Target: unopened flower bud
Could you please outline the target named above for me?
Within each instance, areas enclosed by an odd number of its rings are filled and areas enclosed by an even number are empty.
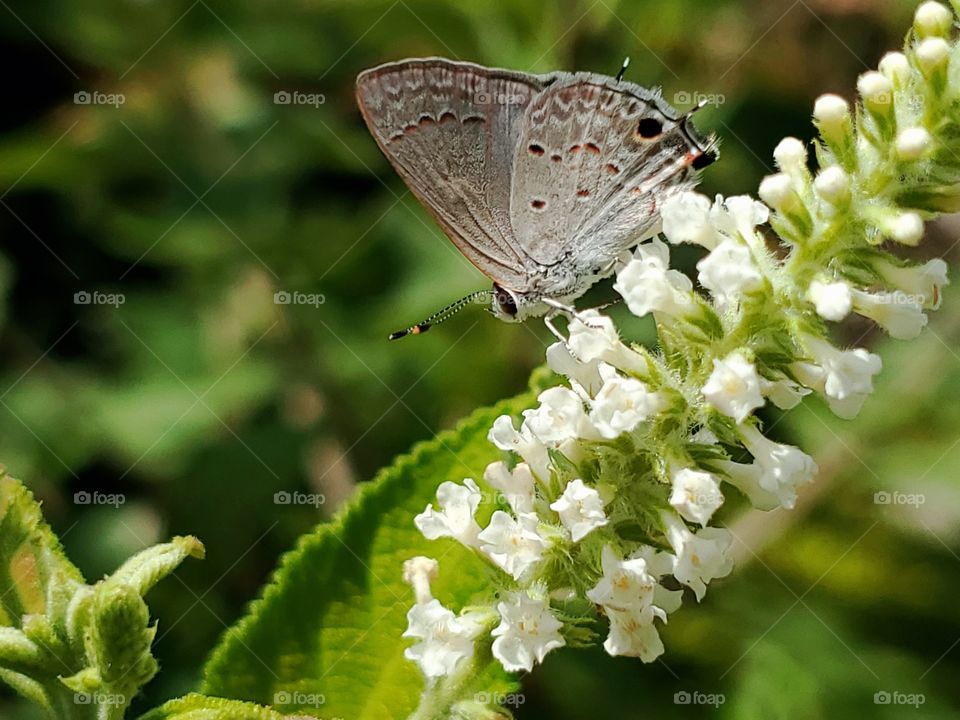
[[[893,86],[890,80],[881,73],[873,71],[862,74],[858,79],[857,87],[865,105],[871,112],[883,115],[888,114],[891,108],[893,96]]]
[[[909,61],[903,53],[899,52],[889,52],[879,61],[879,71],[889,80],[896,85],[902,86],[909,77],[911,70]]]
[[[807,153],[805,146],[801,141],[793,137],[787,137],[780,141],[773,153],[777,165],[781,171],[792,174],[801,173],[806,169]]]
[[[919,243],[923,236],[924,232],[924,224],[920,215],[914,212],[902,212],[889,225],[888,230],[890,237],[895,241],[904,245],[915,246]]]
[[[831,204],[837,205],[845,201],[849,196],[850,179],[846,172],[838,166],[834,165],[823,169],[817,176],[814,182],[814,188],[818,195]]]
[[[939,37],[931,37],[924,40],[916,47],[915,54],[918,64],[925,75],[929,75],[937,70],[946,63],[950,49],[947,41]]]
[[[914,127],[903,130],[899,133],[896,139],[896,151],[899,158],[908,161],[917,160],[925,154],[932,144],[933,138],[927,130],[921,127]]]
[[[950,31],[953,21],[953,13],[939,2],[929,1],[920,5],[915,13],[914,22],[915,31],[920,38],[925,38],[931,36],[946,36]]]
[[[793,187],[791,178],[782,172],[764,178],[760,184],[758,191],[761,199],[768,205],[776,210],[788,211],[795,208],[799,203],[799,199]]]

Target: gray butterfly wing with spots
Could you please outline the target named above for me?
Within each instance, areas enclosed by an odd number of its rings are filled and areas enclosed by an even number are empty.
[[[542,298],[570,301],[584,292],[624,249],[651,232],[658,221],[657,205],[670,193],[695,183],[696,170],[713,159],[711,144],[696,135],[692,127],[656,94],[637,85],[597,74],[558,72],[539,76],[428,57],[386,64],[364,72],[357,79],[357,100],[367,125],[389,161],[465,256],[497,284],[510,290],[514,306],[504,311],[515,319],[543,310]]]
[[[364,118],[378,144],[413,193],[429,211],[465,256],[492,280],[507,287],[526,289],[532,263],[515,242],[509,210],[512,166],[527,104],[543,87],[542,80],[534,76],[434,58],[389,63],[363,72],[357,79],[357,100]]]
[[[518,243],[536,262],[549,266],[566,260],[583,269],[609,261],[654,229],[658,222],[657,205],[670,193],[695,184],[696,160],[706,144],[657,94],[635,84],[589,73],[557,73],[558,80],[537,95],[528,106],[514,166],[511,202],[513,225]]]

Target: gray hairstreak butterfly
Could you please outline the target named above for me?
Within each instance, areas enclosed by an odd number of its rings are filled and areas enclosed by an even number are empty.
[[[658,231],[658,207],[668,195],[694,186],[699,171],[716,159],[716,141],[699,135],[686,114],[679,114],[654,91],[615,77],[583,72],[536,75],[429,57],[386,64],[362,72],[357,79],[357,100],[368,129],[399,175],[459,249],[493,284],[493,290],[474,293],[410,328],[391,334],[391,339],[422,332],[479,297],[490,294],[492,313],[506,321],[519,321],[568,306],[601,278],[611,275],[619,254]]]

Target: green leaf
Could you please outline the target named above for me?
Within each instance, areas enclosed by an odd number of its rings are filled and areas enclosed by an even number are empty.
[[[182,698],[171,701],[141,717],[140,720],[294,720],[296,716],[285,716],[270,709],[248,703],[209,697],[197,694],[192,694]]]
[[[67,558],[59,541],[43,519],[39,506],[28,489],[0,469],[0,625],[21,627],[24,615],[43,615],[56,616],[61,608],[53,607],[66,601],[67,593],[60,590],[83,585],[82,574]]]
[[[443,559],[441,575],[433,584],[434,595],[455,611],[491,591],[489,569],[476,555],[450,540],[426,541],[414,527],[413,517],[432,501],[439,483],[481,477],[485,466],[500,455],[486,437],[493,420],[501,414],[515,414],[534,403],[532,391],[490,408],[479,410],[452,430],[420,445],[380,474],[337,519],[301,539],[297,548],[285,556],[271,584],[239,624],[228,632],[206,666],[203,693],[247,700],[314,717],[373,718],[405,718],[417,709],[425,683],[417,667],[402,656],[410,641],[401,638],[413,595],[401,578],[403,561],[419,554]],[[509,692],[515,683],[490,661],[458,691],[460,700],[484,691]],[[546,374],[536,373],[533,387],[543,384]]]

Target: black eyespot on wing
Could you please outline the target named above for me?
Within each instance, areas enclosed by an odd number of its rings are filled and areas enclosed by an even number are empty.
[[[516,316],[518,311],[515,299],[512,294],[497,284],[494,284],[493,289],[495,299],[498,307],[503,314],[512,317]]]
[[[690,165],[696,170],[702,170],[715,162],[717,158],[714,152],[707,152],[699,154]]]
[[[652,139],[657,137],[663,133],[663,126],[660,121],[653,117],[645,117],[640,120],[638,124],[637,131],[638,135],[645,139]]]

